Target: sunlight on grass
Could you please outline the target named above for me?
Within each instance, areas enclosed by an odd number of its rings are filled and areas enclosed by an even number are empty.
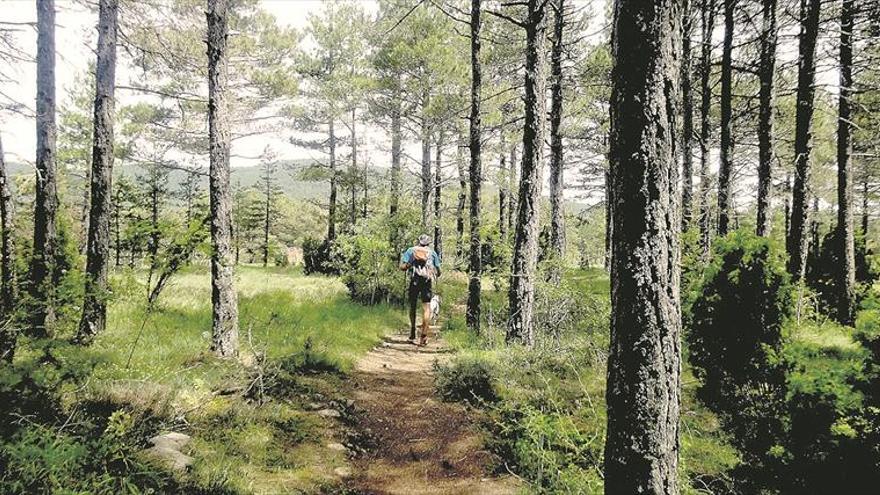
[[[348,464],[344,454],[327,448],[334,430],[327,420],[301,409],[310,393],[321,393],[323,397],[332,397],[339,392],[338,378],[332,376],[298,377],[281,392],[291,394],[259,406],[237,395],[217,395],[218,391],[248,383],[254,354],[260,354],[277,363],[307,355],[344,372],[352,369],[357,359],[379,343],[384,335],[402,330],[407,325],[403,310],[382,305],[367,307],[349,301],[345,285],[332,277],[306,277],[296,270],[279,268],[238,267],[236,281],[239,298],[241,360],[219,360],[210,353],[211,312],[209,271],[204,267],[193,267],[176,276],[160,298],[154,311],[145,318],[145,287],[142,274],[123,273],[114,278],[116,296],[109,309],[107,330],[99,336],[92,349],[99,359],[88,394],[116,398],[115,402],[145,407],[158,403],[170,405],[174,417],[184,417],[193,438],[192,455],[197,459],[190,476],[204,486],[218,486],[250,493],[320,491],[339,482],[332,469]]]

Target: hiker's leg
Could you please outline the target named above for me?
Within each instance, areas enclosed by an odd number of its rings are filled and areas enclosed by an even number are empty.
[[[410,340],[416,340],[416,308],[417,306],[418,292],[412,283],[409,288],[408,300],[409,306],[410,330]]]
[[[430,281],[425,281],[420,289],[420,296],[422,304],[422,314],[421,337],[421,343],[425,345],[429,333],[430,315],[430,301],[432,297],[432,286]]]

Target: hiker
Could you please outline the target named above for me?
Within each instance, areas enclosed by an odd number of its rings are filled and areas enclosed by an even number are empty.
[[[430,247],[431,239],[428,235],[424,234],[419,236],[417,245],[409,248],[402,255],[399,269],[409,271],[410,279],[408,290],[409,316],[411,325],[409,340],[414,344],[416,339],[416,312],[417,300],[421,300],[423,312],[419,345],[424,346],[427,342],[431,314],[430,303],[433,297],[432,288],[434,280],[440,276],[440,259],[436,252]]]

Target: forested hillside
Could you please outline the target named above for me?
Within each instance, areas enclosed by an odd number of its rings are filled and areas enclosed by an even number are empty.
[[[0,491],[6,493],[316,493],[386,494],[641,493],[874,493],[880,481],[880,264],[877,212],[880,174],[880,0],[336,0],[279,2],[268,0],[34,0],[0,3]]]

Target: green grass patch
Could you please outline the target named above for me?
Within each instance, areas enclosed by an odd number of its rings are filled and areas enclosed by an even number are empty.
[[[113,276],[115,298],[110,303],[107,329],[89,349],[67,347],[60,357],[71,362],[88,357],[97,361],[87,387],[64,394],[67,408],[87,410],[90,418],[99,418],[93,429],[104,429],[102,418],[122,409],[132,418],[138,445],[145,445],[146,437],[160,431],[183,431],[194,438],[186,453],[196,458],[189,474],[165,478],[180,479],[181,493],[313,493],[331,490],[340,481],[331,473],[348,462],[344,454],[327,448],[328,443],[335,442],[333,422],[306,410],[312,401],[327,405],[341,398],[341,382],[358,359],[388,335],[407,326],[404,311],[384,305],[366,307],[350,301],[345,287],[334,277],[306,277],[298,270],[282,268],[237,267],[236,279],[240,318],[240,360],[219,360],[210,353],[211,311],[210,275],[206,267],[190,267],[175,276],[150,314],[145,313],[146,285],[143,273],[124,271]],[[70,465],[83,457],[77,449],[88,448],[74,438],[40,440],[44,453]],[[36,470],[53,463],[40,461],[29,469]],[[75,472],[75,468],[55,468],[62,473]],[[31,448],[35,441],[27,440],[21,448]],[[266,373],[263,383],[254,379]]]

